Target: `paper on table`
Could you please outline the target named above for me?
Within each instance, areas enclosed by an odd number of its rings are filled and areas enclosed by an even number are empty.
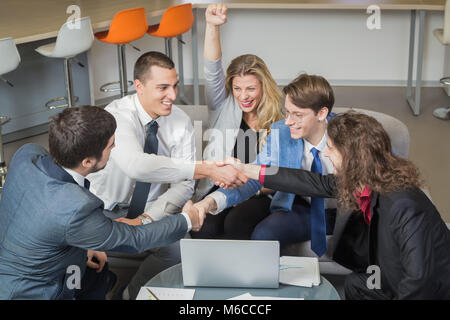
[[[136,300],[158,300],[146,289],[150,289],[153,294],[157,296],[159,300],[193,300],[194,295],[195,291],[194,289],[184,289],[174,288],[152,287],[141,287]]]
[[[231,298],[227,299],[230,300],[304,300],[304,298],[291,298],[279,297],[259,296],[254,296],[249,293],[247,293]]]
[[[302,257],[284,256],[280,258],[280,277],[279,282],[285,284],[297,286],[308,287],[316,286],[320,284],[320,275],[318,259],[315,257]]]

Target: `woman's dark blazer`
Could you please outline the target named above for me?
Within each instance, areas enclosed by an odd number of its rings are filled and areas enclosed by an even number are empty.
[[[371,203],[371,222],[369,227],[363,221],[361,211],[342,213],[338,214],[334,232],[334,248],[333,259],[356,272],[367,272],[363,268],[372,265],[379,265],[381,273],[381,290],[393,298],[402,299],[450,299],[450,232],[436,208],[425,194],[418,187],[397,192],[379,193],[373,192]],[[318,197],[336,197],[337,192],[334,175],[322,175],[299,169],[279,168],[276,174],[264,176],[264,186],[276,190],[294,193],[300,195]],[[271,173],[276,168],[271,167]]]

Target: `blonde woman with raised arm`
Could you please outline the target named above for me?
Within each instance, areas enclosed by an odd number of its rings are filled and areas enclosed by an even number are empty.
[[[209,130],[205,131],[204,138],[209,140],[202,157],[206,160],[220,160],[230,156],[238,159],[245,164],[253,162],[270,132],[270,125],[282,119],[282,94],[263,60],[255,55],[251,54],[240,55],[232,60],[225,73],[222,64],[222,52],[220,38],[220,28],[227,22],[227,7],[222,4],[210,4],[206,10],[205,15],[206,23],[204,53],[204,69],[206,84],[206,93],[210,116]],[[214,217],[216,224],[209,218],[203,230],[208,234],[198,233],[192,237],[210,238],[217,236],[230,212],[226,211],[219,217]],[[215,188],[214,183],[207,178],[199,181],[194,198],[195,202],[200,200]],[[256,199],[254,212],[267,212],[271,199]],[[259,221],[265,217],[252,216]],[[212,230],[207,231],[210,225]]]

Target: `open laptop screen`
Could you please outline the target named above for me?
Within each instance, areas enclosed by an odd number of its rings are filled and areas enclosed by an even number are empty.
[[[182,239],[180,243],[183,279],[184,286],[229,287],[264,288],[279,288],[279,241],[229,240],[191,239]]]

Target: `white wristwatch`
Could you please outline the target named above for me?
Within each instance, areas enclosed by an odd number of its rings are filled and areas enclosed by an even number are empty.
[[[153,221],[150,218],[142,215],[139,215],[138,217],[141,221],[143,225],[151,223]]]

